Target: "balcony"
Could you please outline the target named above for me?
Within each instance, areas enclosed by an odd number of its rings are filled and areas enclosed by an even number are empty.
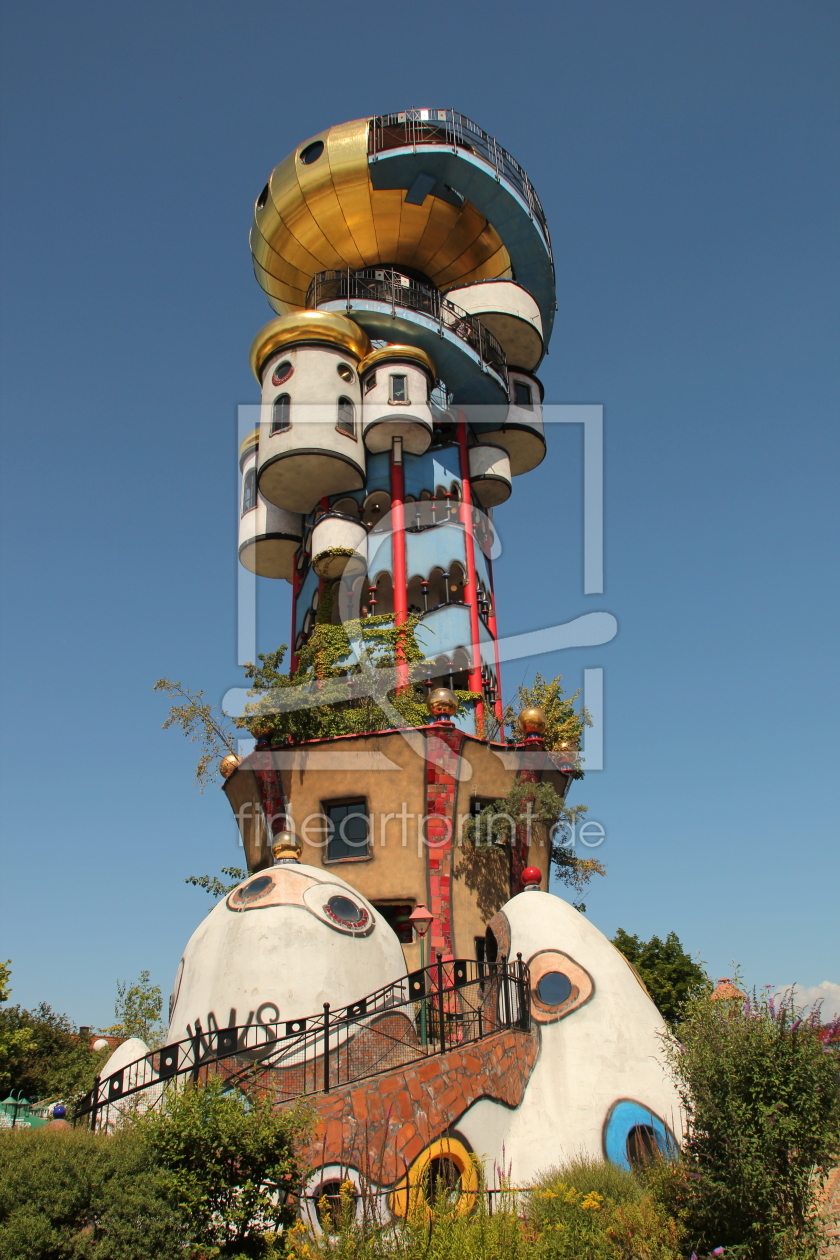
[[[317,273],[310,283],[306,297],[306,308],[341,311],[360,324],[371,337],[394,341],[395,335],[408,344],[417,345],[431,356],[452,394],[454,402],[497,403],[506,401],[508,389],[506,356],[499,342],[478,319],[444,297],[436,288],[389,268],[370,267],[357,270],[330,270]]]

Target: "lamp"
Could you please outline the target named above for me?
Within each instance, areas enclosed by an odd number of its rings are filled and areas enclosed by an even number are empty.
[[[420,940],[420,957],[421,971],[423,975],[423,995],[421,999],[420,1018],[420,1039],[423,1046],[427,1045],[425,979],[426,958],[425,951],[425,938],[431,924],[435,917],[423,903],[418,903],[408,918]]]

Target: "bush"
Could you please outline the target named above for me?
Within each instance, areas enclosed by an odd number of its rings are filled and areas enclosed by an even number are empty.
[[[816,1011],[800,1013],[789,996],[777,1004],[770,998],[713,1000],[702,998],[691,1005],[668,1052],[678,1080],[688,1123],[683,1157],[687,1180],[679,1198],[694,1249],[707,1251],[724,1245],[728,1255],[750,1260],[777,1260],[817,1256],[820,1230],[816,1215],[819,1183],[815,1170],[832,1166],[840,1155],[840,1101],[837,1050],[825,1038]]]

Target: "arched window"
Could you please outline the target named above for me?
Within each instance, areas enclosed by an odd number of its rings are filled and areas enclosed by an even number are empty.
[[[336,428],[341,432],[355,438],[355,409],[352,400],[347,397],[343,396],[338,399],[337,421]]]
[[[256,469],[252,467],[248,469],[244,477],[242,505],[241,511],[242,515],[253,509],[256,505],[257,486],[256,479]]]
[[[270,432],[270,436],[290,429],[290,395],[285,393],[278,396],[274,401],[272,409],[272,418]]]

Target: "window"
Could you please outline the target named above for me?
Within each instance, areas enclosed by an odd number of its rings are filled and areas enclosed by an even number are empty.
[[[328,820],[328,839],[326,857],[327,861],[336,861],[365,858],[369,857],[369,822],[366,810],[366,800],[361,799],[326,806],[324,812]]]
[[[389,401],[392,403],[408,403],[407,375],[400,374],[390,376],[390,397]]]
[[[337,367],[338,375],[345,381],[349,383],[354,380],[354,373],[351,367],[345,363],[340,363]]]
[[[514,401],[515,405],[528,409],[533,409],[532,391],[531,386],[524,382],[516,380],[514,383]]]
[[[414,907],[412,903],[403,903],[399,904],[374,902],[374,906],[394,931],[400,943],[409,944],[413,942],[414,938],[413,927],[409,919]]]
[[[274,401],[272,409],[272,418],[270,430],[270,435],[285,431],[290,428],[290,394],[281,394]]]
[[[375,371],[374,371],[365,379],[364,390],[365,394],[369,393],[376,385],[377,375]]]
[[[243,485],[242,515],[253,509],[256,505],[256,469],[252,467],[246,472]]]
[[[273,370],[272,375],[272,384],[278,386],[285,383],[292,375],[294,370],[290,361],[286,360],[277,364]]]
[[[337,423],[336,427],[339,431],[355,438],[355,409],[352,400],[343,396],[338,399]]]

